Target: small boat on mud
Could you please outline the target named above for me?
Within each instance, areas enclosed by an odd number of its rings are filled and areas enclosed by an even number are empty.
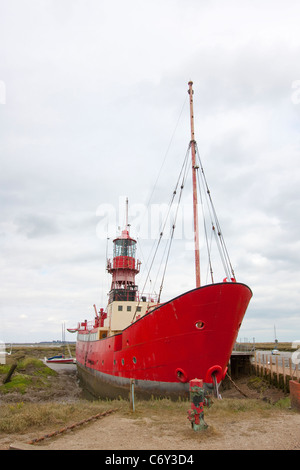
[[[56,356],[55,356],[47,358],[44,359],[46,363],[67,364],[74,364],[76,363],[76,359],[72,357],[66,357],[63,355],[58,355]]]
[[[274,342],[275,344],[273,350],[271,352],[272,355],[280,355],[280,353],[277,347],[278,343],[278,339],[276,337],[276,329],[274,324]]]
[[[65,326],[63,323],[62,328],[62,335],[63,353],[61,354],[46,358],[45,356],[44,361],[45,363],[66,364],[76,364],[76,359],[72,357],[71,351],[70,350],[69,345],[65,340]],[[68,350],[69,356],[65,357],[65,348],[66,346]]]

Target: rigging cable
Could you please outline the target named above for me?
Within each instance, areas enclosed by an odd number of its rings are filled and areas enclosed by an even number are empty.
[[[197,180],[202,210],[203,219],[204,231],[206,244],[208,257],[208,261],[209,267],[208,267],[210,271],[212,283],[214,283],[213,276],[213,272],[211,260],[211,247],[209,247],[208,241],[208,237],[206,221],[204,210],[204,206],[203,201],[201,186],[199,177],[199,173],[197,170]]]
[[[173,132],[168,146],[166,152],[161,166],[156,180],[152,191],[149,198],[147,206],[148,207],[152,198],[154,192],[157,184],[163,167],[165,163],[167,157],[174,138],[176,132],[186,103],[188,98],[188,96],[186,96],[179,115],[178,119]]]
[[[172,226],[171,235],[170,239],[169,244],[168,252],[165,264],[165,266],[161,283],[160,288],[158,299],[158,303],[160,302],[160,298],[163,287],[164,280],[170,252],[171,247],[174,235],[178,213],[180,203],[185,182],[187,175],[187,171],[188,167],[187,163],[187,159],[185,159],[185,171],[183,176],[182,183],[180,189],[179,197],[177,205],[177,207],[174,219]],[[190,144],[187,153],[188,154],[190,146]]]
[[[216,212],[214,206],[209,188],[206,179],[204,171],[196,143],[196,152],[201,170],[201,175],[203,182],[203,184],[206,190],[207,197],[207,201],[210,214],[211,217],[212,229],[215,235],[221,258],[224,268],[226,275],[230,279],[232,275],[234,279],[235,277],[234,272],[229,256],[222,233],[221,229]]]
[[[170,212],[172,206],[174,202],[175,197],[177,193],[177,190],[182,173],[185,173],[188,159],[189,148],[189,146],[185,156],[184,161],[181,168],[174,191],[173,191],[171,199],[169,203],[168,210],[163,224],[161,224],[161,227],[158,241],[157,242],[154,254],[147,274],[145,282],[142,291],[143,294],[147,282],[155,259],[158,251],[158,249],[162,239],[166,225]],[[134,313],[132,322],[133,321],[134,321],[139,306],[140,300],[139,300]]]
[[[185,97],[185,98],[182,106],[174,129],[172,134],[166,151],[163,160],[151,193],[148,200],[144,213],[141,218],[141,224],[145,216],[145,213],[148,211],[150,204],[152,198],[155,190],[162,171],[162,169],[165,163],[175,135],[184,109],[188,98],[188,96]],[[147,269],[147,264],[150,258],[151,253],[153,248],[152,248],[149,256],[146,262],[146,259],[145,262],[145,269]],[[140,239],[139,238],[138,241],[140,247],[141,243]]]
[[[227,277],[229,272],[228,269],[228,265],[226,261],[226,257],[224,254],[224,250],[222,246],[221,239],[221,231],[219,227],[218,229],[218,233],[216,233],[215,225],[218,225],[218,223],[212,215],[216,215],[214,211],[210,194],[207,184],[205,184],[205,177],[203,168],[200,160],[202,179],[204,182],[204,188],[206,185],[206,198],[212,226],[212,233],[214,234],[219,252],[220,258]]]

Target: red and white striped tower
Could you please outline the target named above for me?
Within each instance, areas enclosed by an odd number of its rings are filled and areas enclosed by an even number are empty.
[[[109,294],[109,303],[116,300],[121,301],[133,301],[137,300],[137,287],[135,283],[135,276],[139,273],[141,261],[135,259],[136,251],[136,240],[130,237],[129,233],[128,214],[128,198],[126,201],[126,225],[120,236],[113,240],[113,261],[107,260],[107,270],[112,276],[112,282]]]

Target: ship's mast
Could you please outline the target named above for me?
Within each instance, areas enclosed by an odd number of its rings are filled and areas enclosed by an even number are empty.
[[[128,230],[129,232],[128,227],[128,198],[126,198],[126,217],[125,226],[125,230]]]
[[[193,91],[192,87],[193,83],[191,80],[188,84],[190,89],[188,90],[190,102],[190,111],[191,133],[191,139],[190,146],[191,144],[192,166],[192,173],[193,195],[193,204],[194,226],[194,235],[195,257],[195,265],[196,283],[196,287],[200,287],[200,263],[199,240],[198,221],[197,198],[197,173],[198,166],[196,166],[195,136],[194,135],[194,123],[193,100]]]

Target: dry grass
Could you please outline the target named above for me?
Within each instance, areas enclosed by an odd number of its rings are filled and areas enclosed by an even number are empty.
[[[280,351],[294,352],[296,350],[292,348],[292,343],[290,342],[279,342],[278,344],[277,342],[276,348]],[[274,349],[274,342],[263,342],[259,343],[255,343],[255,349],[258,350],[270,350],[270,351]]]
[[[130,412],[128,402],[124,400],[90,401],[82,400],[75,403],[27,403],[21,402],[10,404],[5,404],[0,406],[0,433],[21,433],[35,429],[41,429],[46,426],[50,428],[68,425],[112,408],[116,408],[121,415],[134,420],[139,420],[150,419],[152,423],[167,421],[173,416],[176,420],[180,415],[186,417],[190,405],[188,401],[183,401],[175,402],[167,399],[159,400],[141,401],[136,403],[135,412]],[[208,417],[218,416],[218,419],[226,419],[230,416],[237,416],[241,413],[248,413],[260,415],[262,413],[267,416],[274,411],[274,406],[258,400],[243,400],[227,399],[216,401],[213,406],[205,410],[205,414]]]
[[[12,404],[0,405],[0,433],[8,434],[19,433],[47,428],[48,429],[55,428],[77,422],[112,408],[122,408],[121,402],[96,402],[80,401],[75,404],[65,403],[56,403],[52,402],[44,403],[28,403],[20,402]]]
[[[140,401],[136,403],[135,412],[130,411],[128,402],[124,400],[90,401],[82,400],[75,403],[26,403],[20,402],[12,404],[5,404],[0,406],[0,433],[22,433],[28,431],[43,429],[45,427],[54,428],[80,421],[94,415],[113,408],[124,417],[143,422],[147,420],[153,424],[166,422],[167,424],[170,420],[187,419],[187,411],[190,407],[189,401],[180,401],[176,402],[166,399],[158,400]],[[275,405],[259,400],[239,399],[216,400],[210,408],[205,408],[205,416],[208,420],[217,417],[218,421],[223,420],[243,418],[248,415],[254,418],[258,418],[271,416],[278,411],[289,406],[288,400],[279,402]]]

